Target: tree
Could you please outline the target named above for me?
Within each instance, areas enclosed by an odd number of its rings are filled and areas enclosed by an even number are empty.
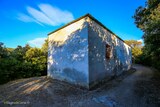
[[[3,58],[7,57],[8,55],[7,49],[1,41],[0,44],[0,59]]]
[[[46,39],[45,43],[42,48],[33,48],[27,44],[23,47],[21,46],[17,46],[15,49],[11,48],[6,48],[4,44],[0,42],[0,84],[2,84],[15,79],[24,78],[28,77],[39,76],[46,75],[47,73],[47,56],[48,46],[47,41]]]
[[[28,44],[26,44],[25,47],[23,47],[24,52],[27,52],[30,48],[31,50],[31,46]]]
[[[46,39],[44,44],[43,44],[41,49],[45,56],[47,57],[48,53],[48,39]]]
[[[22,46],[17,46],[17,48],[15,48],[12,52],[11,58],[12,57],[18,60],[19,61],[23,61],[23,56],[25,55],[25,51],[24,51]]]
[[[33,74],[34,72],[36,76],[45,75],[46,75],[47,71],[47,67],[46,63],[47,65],[47,60],[46,55],[44,55],[43,51],[41,49],[37,48],[31,48],[26,52],[25,56],[25,60],[28,62],[32,63],[32,68]]]
[[[132,47],[132,55],[136,58],[142,54],[142,49],[138,47],[134,47],[133,49]]]
[[[144,33],[143,37],[145,46],[144,45],[143,51],[144,59],[147,58],[145,59],[151,63],[148,65],[151,65],[159,69],[160,69],[160,60],[156,60],[159,59],[160,59],[160,0],[148,0],[148,2],[146,2],[146,6],[144,7],[140,6],[136,11],[134,16],[133,16],[135,20],[135,25],[136,23],[137,27],[141,29]]]
[[[27,51],[26,51],[25,55],[25,59],[28,61],[30,61],[34,58],[38,58],[42,55],[44,54],[42,53],[41,49],[37,48],[31,48]]]
[[[140,47],[141,48],[142,46],[142,42],[141,41],[133,40],[125,40],[125,43],[129,45],[129,46],[133,48],[136,47]]]
[[[125,40],[126,45],[127,43],[131,48],[132,46],[132,54],[134,58],[136,58],[140,55],[142,54],[142,42],[141,41],[133,40]]]

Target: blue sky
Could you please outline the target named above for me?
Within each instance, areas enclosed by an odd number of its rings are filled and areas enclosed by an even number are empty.
[[[135,14],[134,13],[138,6],[144,6],[146,0],[90,0],[0,0],[0,42],[3,42],[7,47],[11,47],[14,48],[18,45],[24,46],[24,45],[28,43],[32,46],[35,46],[40,47],[49,32],[53,31],[71,21],[78,18],[87,13],[89,13],[120,37],[125,40],[127,39],[131,39],[140,40],[143,34],[143,32],[138,29],[134,23],[134,19],[131,17]]]

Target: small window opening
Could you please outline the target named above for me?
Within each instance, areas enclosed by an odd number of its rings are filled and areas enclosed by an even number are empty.
[[[106,59],[110,59],[111,57],[111,46],[108,44],[106,44]]]

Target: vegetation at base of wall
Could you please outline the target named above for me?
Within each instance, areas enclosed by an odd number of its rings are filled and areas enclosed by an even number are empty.
[[[39,76],[46,75],[47,73],[47,56],[48,46],[47,39],[41,48],[33,48],[30,46],[28,44],[23,47],[22,46],[18,46],[14,49],[5,47],[5,45],[4,44],[0,42],[0,84],[2,84],[12,80],[23,78],[26,78],[35,76]]]
[[[147,4],[143,7],[141,5],[136,11],[134,16],[132,17],[135,19],[135,23],[139,29],[140,28],[144,33],[143,37],[144,41],[144,46],[142,50],[143,53],[140,57],[142,61],[140,62],[146,65],[152,66],[160,70],[160,0],[149,0],[145,3]]]

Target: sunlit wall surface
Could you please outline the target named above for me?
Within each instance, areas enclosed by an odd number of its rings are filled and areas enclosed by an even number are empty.
[[[94,84],[104,79],[108,79],[113,76],[121,74],[124,71],[130,69],[131,65],[131,48],[113,34],[103,27],[93,19],[89,16],[87,15],[76,21],[54,32],[49,34],[49,39],[48,62],[48,76],[53,78],[56,79],[64,81],[87,88],[89,88]],[[106,59],[106,52],[108,52],[106,48],[106,43],[108,47],[109,46],[109,53],[110,57]]]

